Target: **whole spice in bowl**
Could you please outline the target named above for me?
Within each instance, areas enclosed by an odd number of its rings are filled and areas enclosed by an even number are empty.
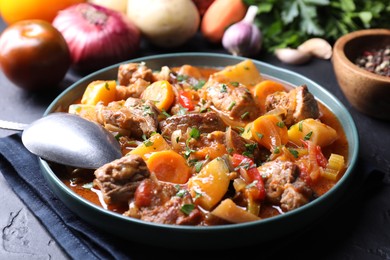
[[[390,78],[390,45],[389,45],[384,48],[377,49],[377,50],[373,49],[373,50],[364,51],[363,54],[356,59],[355,64],[364,69],[371,72],[384,76],[389,76]]]

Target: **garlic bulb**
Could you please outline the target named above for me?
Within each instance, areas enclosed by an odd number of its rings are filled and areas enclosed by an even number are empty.
[[[258,6],[250,6],[243,20],[232,25],[226,30],[224,34],[222,40],[222,46],[232,54],[236,56],[252,56],[256,54],[260,51],[262,44],[262,34],[258,27],[253,23],[258,10]]]

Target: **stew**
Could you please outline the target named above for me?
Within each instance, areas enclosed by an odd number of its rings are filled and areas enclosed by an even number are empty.
[[[262,75],[251,60],[247,59],[234,65],[221,68],[208,68],[185,65],[178,67],[163,66],[160,71],[153,71],[144,63],[127,63],[119,66],[117,79],[92,81],[87,87],[81,99],[69,106],[68,111],[102,125],[113,134],[121,145],[123,157],[105,165],[95,171],[61,167],[57,171],[60,177],[73,191],[90,201],[107,209],[129,217],[151,222],[178,225],[195,225],[206,226],[239,223],[264,219],[296,209],[314,200],[330,190],[343,174],[347,166],[348,144],[342,128],[336,116],[312,95],[306,85],[293,87],[276,79]]]

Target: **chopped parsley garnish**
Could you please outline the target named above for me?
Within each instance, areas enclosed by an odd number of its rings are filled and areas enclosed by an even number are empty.
[[[235,101],[231,102],[231,103],[228,108],[229,111],[233,110],[232,109],[236,104],[236,102]]]
[[[300,132],[302,132],[303,126],[303,121],[300,121],[298,125],[298,128]]]
[[[189,215],[192,211],[193,209],[194,211],[195,205],[193,204],[184,204],[181,208],[181,210],[184,214]]]
[[[256,135],[261,139],[262,139],[264,135],[260,133],[256,132]]]
[[[304,140],[309,140],[311,137],[313,133],[311,130],[309,133],[305,135]]]
[[[281,128],[283,128],[285,125],[283,121],[280,121],[276,123],[277,126]]]
[[[110,90],[110,89],[109,85],[106,81],[104,86],[106,90]]]
[[[191,130],[189,134],[191,138],[195,139],[196,140],[200,137],[200,133],[199,129],[198,129],[194,127],[192,128],[191,129]]]
[[[277,145],[274,149],[273,153],[275,154],[279,154],[280,152],[280,147],[278,146]]]
[[[192,87],[194,90],[198,90],[202,88],[206,82],[205,80],[201,80],[199,81],[198,82],[198,83]]]
[[[143,115],[145,116],[150,115],[154,115],[154,113],[152,109],[149,105],[144,105],[143,108]]]
[[[293,158],[298,158],[299,154],[299,152],[297,150],[290,148],[288,149],[290,153],[295,157]]]
[[[143,134],[142,137],[144,141],[143,142],[146,147],[152,146],[154,143],[149,139],[147,139],[145,134]]]
[[[230,82],[231,85],[235,87],[238,87],[239,86],[239,82],[233,81],[235,82]]]
[[[198,174],[200,172],[203,166],[204,162],[203,161],[199,161],[195,163],[195,170]]]
[[[246,118],[249,114],[248,110],[247,112],[246,112],[241,115],[241,119],[242,119]]]
[[[162,113],[166,118],[168,118],[172,116],[168,113],[167,113],[165,109],[164,110],[163,108]]]
[[[187,77],[189,76],[185,75],[180,74],[182,75],[177,75],[177,79],[179,82],[184,81],[189,78]]]
[[[228,92],[227,89],[227,85],[226,84],[222,84],[221,87],[223,88],[219,91],[222,93],[227,93]]]
[[[184,189],[180,189],[180,188],[179,186],[178,193],[177,191],[176,196],[181,197],[181,198],[185,196],[183,195],[185,195],[187,191]]]

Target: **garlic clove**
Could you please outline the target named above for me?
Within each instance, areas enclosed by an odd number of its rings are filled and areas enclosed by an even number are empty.
[[[311,55],[311,54],[297,49],[289,48],[281,48],[275,50],[275,54],[278,59],[283,62],[283,63],[296,65],[303,64],[309,61],[312,56]]]
[[[321,38],[312,38],[308,40],[307,40],[297,47],[298,50],[305,52],[307,52],[314,56],[318,58],[325,59],[330,59],[332,55],[332,46],[325,40]]]

